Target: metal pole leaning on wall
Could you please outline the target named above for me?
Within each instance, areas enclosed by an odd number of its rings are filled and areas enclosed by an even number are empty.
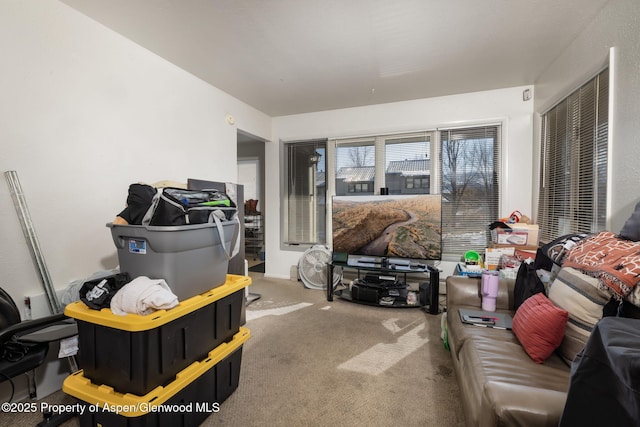
[[[61,311],[59,302],[48,271],[28,208],[24,194],[20,185],[16,171],[6,171],[5,174],[11,193],[12,198],[34,263],[38,271],[41,282],[46,295],[51,313],[56,314]]]

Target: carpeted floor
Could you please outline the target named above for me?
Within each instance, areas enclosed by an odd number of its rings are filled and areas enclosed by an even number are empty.
[[[265,271],[265,264],[266,263],[262,262],[249,267],[248,271],[250,272],[259,273],[264,273]]]
[[[245,325],[251,332],[251,338],[243,345],[240,381],[237,390],[204,422],[204,426],[360,426],[463,426],[464,420],[450,354],[443,347],[440,337],[440,315],[430,315],[418,308],[398,309],[360,305],[337,299],[327,302],[323,291],[306,289],[297,281],[266,279],[260,273],[250,273],[253,283],[249,290],[262,296],[247,307]],[[0,414],[0,425],[33,426],[41,420],[41,414]],[[44,399],[48,402],[74,402],[69,396],[59,392]],[[78,426],[78,419],[73,419],[63,425]]]

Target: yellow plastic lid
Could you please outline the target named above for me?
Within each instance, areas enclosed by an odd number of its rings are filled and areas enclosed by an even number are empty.
[[[225,283],[206,292],[182,301],[174,308],[166,310],[158,310],[148,315],[128,314],[122,316],[113,314],[109,308],[104,308],[100,310],[91,309],[80,300],[67,305],[64,311],[65,315],[79,320],[130,332],[137,332],[150,330],[163,325],[223,298],[246,287],[251,284],[251,278],[247,276],[233,275],[229,274]]]
[[[143,396],[117,392],[110,386],[93,384],[90,380],[84,377],[82,370],[77,371],[66,378],[63,383],[62,390],[66,393],[79,399],[91,405],[95,411],[100,410],[107,410],[126,417],[138,417],[154,411],[159,406],[178,393],[210,369],[241,347],[250,337],[250,331],[245,327],[240,327],[239,331],[230,342],[224,343],[212,350],[205,359],[193,363],[178,373],[175,380],[165,386],[159,386]]]

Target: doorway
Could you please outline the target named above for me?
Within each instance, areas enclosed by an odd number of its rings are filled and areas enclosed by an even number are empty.
[[[238,176],[237,183],[243,186],[244,190],[245,211],[244,216],[245,255],[250,271],[257,272],[264,272],[266,264],[265,237],[265,203],[264,172],[265,140],[246,133],[239,130],[237,136],[237,158]]]

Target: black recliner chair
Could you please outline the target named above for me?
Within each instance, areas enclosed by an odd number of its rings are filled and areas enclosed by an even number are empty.
[[[9,381],[11,385],[11,395],[8,401],[12,401],[15,390],[12,379],[22,374],[26,374],[28,378],[29,395],[32,399],[36,399],[36,392],[35,369],[45,361],[49,347],[49,343],[73,336],[77,334],[77,326],[74,320],[61,313],[34,320],[21,321],[20,311],[11,297],[7,292],[0,288],[0,383]],[[70,365],[76,362],[70,360]]]

